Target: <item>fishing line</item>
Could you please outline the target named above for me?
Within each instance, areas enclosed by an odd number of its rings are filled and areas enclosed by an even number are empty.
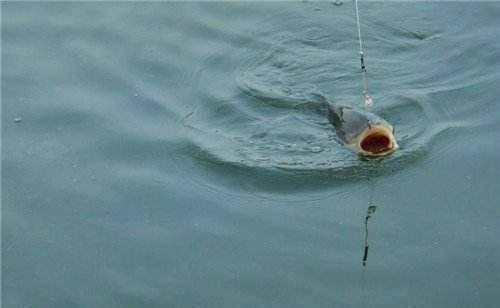
[[[359,1],[355,0],[355,5],[356,21],[358,33],[359,47],[360,62],[361,66],[362,78],[363,91],[362,93],[363,99],[363,103],[365,108],[371,107],[373,104],[373,100],[369,93],[368,88],[368,82],[366,66],[364,60],[363,42],[362,41],[360,21],[359,14],[358,6],[358,2]]]

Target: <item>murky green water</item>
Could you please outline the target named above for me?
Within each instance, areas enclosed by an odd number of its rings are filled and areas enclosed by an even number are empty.
[[[500,77],[500,3],[373,3],[361,2],[362,29],[366,40],[366,59],[376,111],[395,125],[400,151],[382,160],[361,160],[340,145],[328,120],[317,112],[310,94],[322,93],[334,102],[351,103],[359,102],[360,82],[353,3],[334,5],[328,2],[110,3],[29,3],[1,2],[2,179],[2,305],[10,307],[498,307],[500,283],[500,210],[499,203]],[[362,266],[365,236],[365,217],[369,204],[378,207],[368,222],[370,247],[366,267]]]

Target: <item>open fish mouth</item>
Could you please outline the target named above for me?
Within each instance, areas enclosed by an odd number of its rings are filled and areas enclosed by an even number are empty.
[[[371,152],[369,153],[377,154],[385,152],[392,149],[391,144],[391,142],[388,136],[381,134],[376,133],[378,134],[373,134],[366,137],[361,141],[360,145],[362,149],[366,152]]]
[[[358,144],[358,151],[361,155],[370,156],[381,156],[390,154],[394,152],[398,147],[397,143],[391,130],[390,130],[384,126],[370,127],[361,137]]]

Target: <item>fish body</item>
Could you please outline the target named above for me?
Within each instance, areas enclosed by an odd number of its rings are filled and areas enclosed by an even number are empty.
[[[394,136],[394,127],[382,118],[373,113],[363,110],[359,110],[346,106],[341,106],[329,105],[328,110],[328,118],[331,124],[335,127],[337,135],[348,149],[352,150],[366,156],[380,156],[387,155],[395,151],[399,147]]]
[[[394,134],[394,127],[385,120],[375,114],[365,110],[361,110],[346,106],[342,106],[329,103],[323,96],[318,96],[322,105],[327,107],[328,118],[330,122],[334,127],[337,135],[346,148],[365,156],[384,156],[392,153],[399,148]]]

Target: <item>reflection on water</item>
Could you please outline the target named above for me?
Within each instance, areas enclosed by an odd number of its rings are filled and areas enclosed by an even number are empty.
[[[377,208],[377,206],[373,205],[369,205],[367,209],[367,210],[364,222],[364,228],[365,232],[364,241],[364,249],[362,261],[363,266],[366,266],[366,264],[368,257],[369,246],[368,237],[368,221],[374,214]]]

